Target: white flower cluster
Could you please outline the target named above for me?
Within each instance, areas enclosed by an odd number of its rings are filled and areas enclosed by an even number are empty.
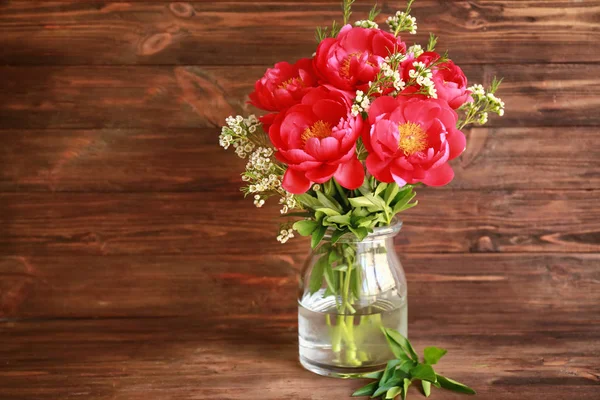
[[[241,158],[245,158],[254,150],[255,146],[248,138],[248,134],[254,134],[260,125],[260,123],[255,115],[251,115],[246,119],[241,116],[235,117],[231,116],[226,119],[227,126],[223,127],[219,139],[219,143],[224,149],[228,149],[231,146],[233,146],[237,155]]]
[[[386,78],[390,79],[393,86],[396,91],[402,91],[406,87],[406,83],[402,80],[399,70],[395,69],[386,61],[384,61],[381,66],[381,70]]]
[[[289,211],[298,207],[298,204],[293,194],[286,192],[284,196],[282,196],[279,202],[279,204],[283,205],[282,209],[280,211],[281,214],[287,214]]]
[[[355,98],[351,113],[353,116],[357,116],[363,112],[367,112],[370,107],[370,99],[365,95],[363,91],[357,89]]]
[[[429,97],[433,98],[437,98],[437,91],[434,82],[432,81],[433,73],[423,62],[418,62],[416,61],[413,63],[414,69],[409,72],[409,75],[411,79],[415,80],[416,83],[421,86]]]
[[[486,92],[485,88],[481,84],[477,84],[467,89],[472,92],[472,96],[477,104],[482,102],[486,103],[486,109],[499,115],[499,116],[503,116],[505,112],[505,103],[492,92]],[[488,113],[484,112],[480,117],[478,122],[483,126],[488,120]]]
[[[417,26],[416,19],[405,12],[399,11],[393,16],[389,16],[386,22],[390,28],[390,31],[396,34],[402,31],[407,31],[411,34],[417,34]]]
[[[289,228],[291,229],[282,229],[277,237],[277,240],[281,243],[283,244],[287,242],[289,239],[294,238],[294,236],[293,229]]]
[[[425,52],[420,44],[416,44],[412,46],[407,50],[408,55],[409,54],[413,54],[414,57],[417,58],[422,55]]]
[[[367,29],[377,29],[379,28],[378,24],[373,21],[367,20],[359,20],[361,21],[356,21],[355,24],[356,27],[361,27]]]
[[[272,161],[273,149],[260,147],[252,153],[246,166],[246,170],[241,179],[251,184],[248,187],[248,193],[257,193],[273,191],[278,191],[281,186],[281,182],[280,178],[275,172],[275,167]],[[264,203],[263,198],[257,199],[255,198],[255,205],[261,207]]]
[[[487,93],[487,98],[489,102],[493,112],[497,113],[501,118],[504,114],[505,103],[499,98],[497,97],[492,93]]]
[[[485,96],[486,92],[484,87],[480,84],[477,84],[467,89],[471,91],[473,95],[475,95],[479,97]]]
[[[505,104],[500,98],[496,97],[492,90],[488,91],[481,85],[477,84],[467,88],[470,90],[473,101],[464,104],[462,108],[467,112],[466,123],[472,123],[476,122],[480,125],[485,125],[489,119],[489,113],[492,112],[498,114],[499,116],[503,116],[505,112],[504,110]]]
[[[254,204],[257,208],[261,208],[265,203],[265,199],[261,198],[263,197],[259,195],[255,195],[254,198]]]

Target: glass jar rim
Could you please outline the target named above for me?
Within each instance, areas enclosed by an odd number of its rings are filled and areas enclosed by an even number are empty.
[[[357,243],[368,242],[385,239],[389,238],[394,237],[399,233],[403,225],[402,221],[395,217],[394,217],[389,225],[374,228],[373,232],[369,233],[363,240],[359,240],[353,233],[348,233],[343,235],[337,242],[352,243]],[[326,240],[330,240],[332,235],[333,230],[328,230],[323,238]]]

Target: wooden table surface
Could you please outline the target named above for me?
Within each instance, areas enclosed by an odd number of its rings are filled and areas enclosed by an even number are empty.
[[[313,29],[340,15],[338,1],[81,1],[0,0],[0,400],[111,399],[346,399],[362,382],[323,378],[302,370],[297,361],[296,279],[309,244],[301,238],[282,246],[274,240],[279,220],[277,204],[258,210],[237,191],[244,162],[218,147],[218,127],[229,114],[250,112],[245,100],[255,80],[274,62],[308,56],[314,51]],[[440,44],[475,82],[489,83],[495,74],[507,78],[499,95],[507,102],[507,116],[467,132],[468,151],[453,163],[457,178],[448,188],[419,190],[420,206],[407,212],[396,245],[409,281],[409,336],[418,349],[433,344],[450,350],[439,366],[440,372],[475,387],[479,399],[600,400],[600,54],[594,45],[600,40],[600,1],[458,0],[416,0],[413,14],[418,18],[420,33],[407,39],[425,41],[430,31],[441,36]],[[357,0],[354,15],[364,16],[373,2]],[[403,1],[380,1],[387,14],[402,7]],[[432,399],[460,399],[453,393],[437,392]]]

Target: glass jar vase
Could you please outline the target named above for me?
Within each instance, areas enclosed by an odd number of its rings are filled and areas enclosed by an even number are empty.
[[[395,329],[407,337],[407,285],[404,271],[394,248],[394,238],[401,229],[401,222],[396,222],[389,226],[377,228],[362,241],[351,235],[345,235],[334,244],[328,235],[308,258],[301,275],[299,295],[299,352],[301,364],[307,369],[317,374],[342,378],[351,378],[385,368],[387,361],[393,358],[380,327]]]

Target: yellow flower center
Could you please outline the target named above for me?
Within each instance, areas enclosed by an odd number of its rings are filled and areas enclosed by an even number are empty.
[[[309,139],[314,138],[322,139],[330,136],[332,132],[331,125],[328,123],[321,120],[315,122],[312,126],[305,129],[301,136],[302,142],[306,143]]]
[[[291,78],[281,83],[278,87],[280,89],[287,89],[288,86],[295,83],[299,84],[300,86],[304,86],[303,80],[301,78],[297,77],[295,78]]]
[[[350,54],[346,57],[342,63],[340,70],[340,74],[344,77],[349,78],[350,76],[350,70],[351,62],[353,58],[359,58],[363,55],[362,54],[361,52],[357,52]]]
[[[412,122],[408,122],[398,126],[399,133],[398,148],[402,150],[407,157],[418,152],[425,150],[427,146],[427,135],[420,125]]]

